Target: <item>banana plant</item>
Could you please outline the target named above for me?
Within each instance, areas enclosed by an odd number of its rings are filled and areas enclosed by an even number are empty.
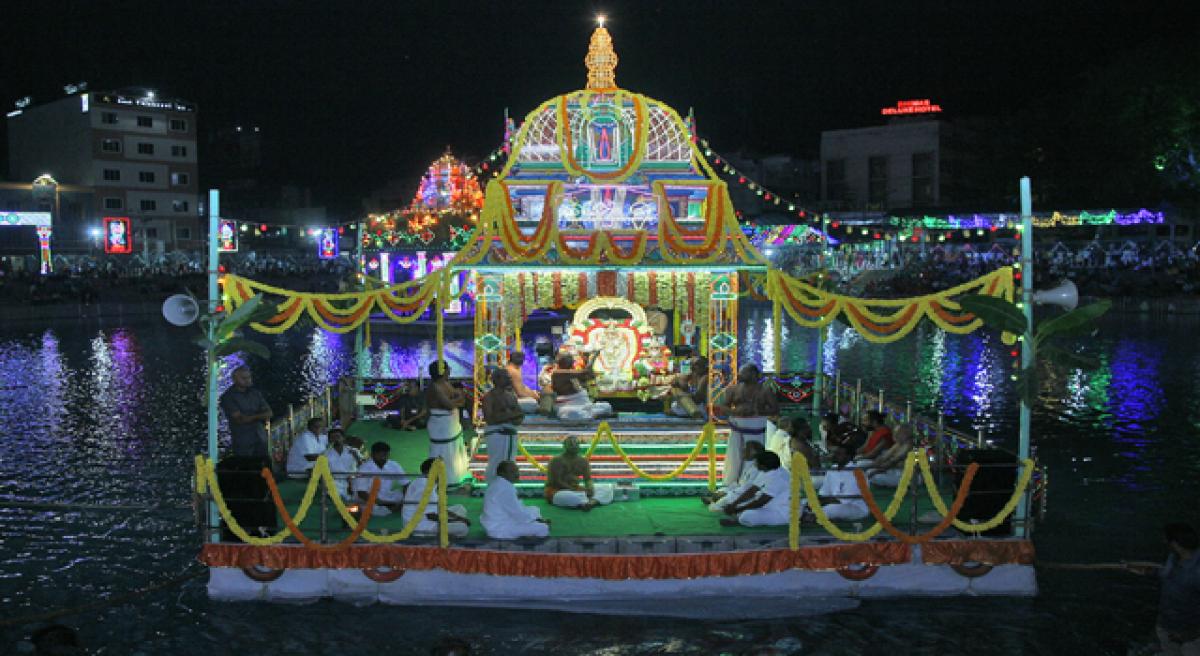
[[[1100,363],[1093,358],[1071,351],[1051,341],[1056,338],[1092,334],[1096,328],[1096,321],[1111,308],[1112,302],[1106,299],[1074,309],[1031,326],[1022,309],[1015,304],[1004,299],[985,295],[969,294],[957,299],[963,309],[976,315],[989,327],[1023,337],[1024,348],[1033,349],[1032,365],[1019,370],[1016,376],[1018,392],[1025,404],[1032,405],[1038,389],[1037,364],[1043,363],[1087,370],[1095,369]]]
[[[245,324],[266,320],[278,313],[276,305],[265,301],[262,295],[258,294],[248,300],[231,313],[219,312],[202,314],[198,321],[201,332],[201,336],[193,341],[214,358],[224,357],[234,353],[243,352],[266,359],[270,359],[270,350],[261,343],[243,337],[240,330]]]

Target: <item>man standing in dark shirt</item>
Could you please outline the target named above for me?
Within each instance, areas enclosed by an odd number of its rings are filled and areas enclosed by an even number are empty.
[[[252,387],[252,377],[249,368],[243,365],[235,369],[232,374],[233,385],[220,396],[220,406],[225,414],[230,428],[233,455],[241,457],[257,457],[266,458],[268,454],[267,434],[264,423],[272,418],[273,413],[260,392]]]
[[[1156,629],[1164,654],[1200,655],[1200,549],[1200,538],[1190,524],[1172,523],[1164,527],[1165,538],[1171,553],[1159,574],[1162,582],[1158,620]]]

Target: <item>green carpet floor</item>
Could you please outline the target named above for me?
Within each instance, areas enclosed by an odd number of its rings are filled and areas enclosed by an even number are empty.
[[[724,527],[719,524],[720,515],[708,511],[695,496],[645,497],[637,501],[615,502],[587,513],[552,506],[539,497],[522,499],[524,503],[538,507],[543,515],[552,521],[552,537],[666,536],[775,534],[786,533],[786,527]],[[363,438],[368,448],[373,441],[383,440],[392,445],[391,457],[410,473],[418,472],[420,463],[427,455],[428,444],[426,431],[399,431],[388,429],[377,422],[359,422],[350,427],[349,433]],[[451,505],[464,505],[472,522],[469,539],[486,539],[478,520],[484,500],[463,490],[449,495]],[[281,481],[280,490],[290,510],[294,510],[306,484],[300,481]],[[397,532],[404,526],[399,514],[370,520],[371,531]],[[326,527],[328,538],[334,540],[349,533],[330,504],[327,512]],[[301,526],[307,535],[315,538],[319,532],[321,507],[317,504]],[[910,492],[895,520],[897,526],[909,531],[913,496]],[[916,516],[932,510],[932,505],[922,485],[916,496]],[[887,507],[895,490],[873,487],[872,491],[880,507]],[[828,533],[818,526],[805,526],[801,532],[807,536],[824,536]],[[853,521],[838,524],[848,530],[855,530]],[[869,518],[860,522],[863,527],[875,521]],[[943,490],[943,497],[949,499],[952,491]]]

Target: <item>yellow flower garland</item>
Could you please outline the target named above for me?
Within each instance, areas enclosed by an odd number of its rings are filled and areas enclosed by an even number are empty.
[[[672,472],[665,474],[650,474],[641,469],[622,448],[607,422],[602,422],[584,454],[585,459],[590,459],[599,443],[603,439],[611,443],[615,451],[625,464],[638,476],[647,480],[662,481],[675,479],[686,471],[707,445],[708,451],[708,483],[710,491],[716,489],[716,455],[715,426],[710,422],[705,425],[695,446],[684,461]],[[518,435],[517,445],[520,452],[540,473],[548,473],[547,468],[539,462],[527,449]]]
[[[807,461],[802,454],[794,454],[792,459],[790,520],[789,529],[789,545],[792,550],[799,548],[800,524],[800,488],[802,483],[803,490],[809,501],[808,507],[813,513],[818,523],[833,536],[844,541],[856,542],[868,540],[878,534],[884,527],[877,521],[868,529],[855,533],[843,531],[826,516],[819,501],[819,496],[813,482]],[[905,461],[903,472],[896,488],[896,492],[884,513],[889,521],[899,512],[916,467],[916,460],[920,452],[914,451]]]

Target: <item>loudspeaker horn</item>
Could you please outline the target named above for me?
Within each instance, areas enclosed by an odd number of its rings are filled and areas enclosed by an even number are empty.
[[[186,326],[196,321],[199,315],[200,309],[196,301],[186,294],[175,294],[166,299],[162,307],[162,314],[168,322],[176,326]]]
[[[1076,308],[1078,304],[1078,291],[1076,286],[1071,280],[1064,280],[1061,284],[1054,288],[1035,292],[1033,298],[1035,303],[1041,305],[1047,304],[1059,306],[1065,310],[1072,310]]]

